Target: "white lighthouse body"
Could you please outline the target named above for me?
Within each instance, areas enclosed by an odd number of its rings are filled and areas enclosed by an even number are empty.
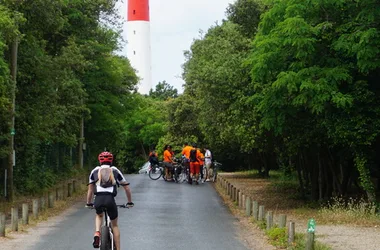
[[[142,94],[148,94],[152,87],[151,74],[151,55],[150,32],[149,4],[149,0],[128,0],[128,12],[127,35],[127,56],[130,61],[132,67],[137,71],[137,75],[140,79],[138,87],[138,92]]]

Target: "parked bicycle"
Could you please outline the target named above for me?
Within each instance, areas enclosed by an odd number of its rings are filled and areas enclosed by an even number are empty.
[[[149,175],[150,179],[154,180],[158,180],[161,176],[164,176],[165,168],[162,162],[159,162],[159,164],[151,165],[149,171]]]
[[[151,167],[149,171],[149,177],[153,180],[157,180],[161,177],[166,181],[167,181],[166,174],[166,167],[163,162],[158,162],[160,163],[152,166]],[[183,178],[181,174],[182,172],[183,167],[181,161],[177,159],[174,159],[175,162],[170,170],[171,174],[171,178],[176,182],[180,182],[182,179]]]

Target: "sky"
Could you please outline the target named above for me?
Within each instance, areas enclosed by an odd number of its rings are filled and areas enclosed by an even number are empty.
[[[185,62],[184,51],[189,50],[194,39],[199,37],[199,31],[202,30],[206,32],[217,20],[219,24],[225,18],[225,11],[229,4],[235,2],[235,0],[150,0],[151,47],[152,53],[152,85],[154,89],[158,82],[166,81],[170,85],[177,89],[179,93],[183,93],[183,86],[184,82],[181,77],[182,71],[182,64]],[[120,14],[127,20],[127,0],[120,0],[119,7]],[[126,41],[127,27],[125,23],[123,30],[123,36]],[[127,52],[126,47],[120,52],[126,56]]]

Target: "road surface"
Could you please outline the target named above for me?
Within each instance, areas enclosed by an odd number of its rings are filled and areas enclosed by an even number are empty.
[[[166,250],[170,249],[193,250],[218,250],[222,249],[231,250],[248,250],[239,238],[234,218],[229,212],[210,183],[195,185],[171,183],[165,182],[161,179],[156,181],[150,180],[147,175],[127,175],[126,179],[130,182],[135,206],[130,209],[119,209],[119,225],[121,232],[121,250]],[[33,232],[33,241],[27,238],[19,243],[17,249],[34,250],[78,250],[93,249],[92,244],[94,225],[94,210],[85,209],[84,204],[78,204],[56,221],[46,225],[45,229],[40,227]],[[117,200],[118,205],[126,202],[124,191],[120,188]]]

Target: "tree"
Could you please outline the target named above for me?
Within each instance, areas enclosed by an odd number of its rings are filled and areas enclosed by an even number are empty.
[[[170,85],[165,81],[161,82],[159,82],[156,86],[154,92],[152,88],[149,92],[149,96],[153,98],[162,100],[166,100],[170,98],[177,98],[178,96],[178,91],[174,87]]]

